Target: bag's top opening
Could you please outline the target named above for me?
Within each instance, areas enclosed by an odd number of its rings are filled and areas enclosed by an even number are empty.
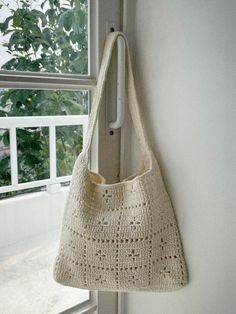
[[[146,174],[147,173],[152,169],[152,160],[150,152],[147,152],[144,157],[143,160],[143,164],[141,170],[136,173],[129,176],[121,181],[120,181],[116,183],[106,183],[106,178],[105,178],[100,174],[93,172],[88,169],[91,182],[97,185],[101,185],[111,186],[124,183],[127,182],[129,182],[133,180],[137,177],[139,177]]]

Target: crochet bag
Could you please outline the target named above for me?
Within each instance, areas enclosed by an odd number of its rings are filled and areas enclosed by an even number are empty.
[[[169,197],[166,191],[158,165],[153,153],[148,146],[140,116],[131,65],[130,56],[125,36],[120,31],[109,34],[106,42],[91,113],[86,138],[86,142],[74,165],[70,189],[65,208],[59,251],[54,264],[54,279],[64,285],[93,290],[126,291],[170,291],[183,287],[187,282],[187,271],[182,249],[181,241],[175,216]],[[102,184],[102,177],[88,170],[89,158],[88,154],[96,123],[109,65],[113,48],[118,36],[123,36],[126,43],[126,86],[129,106],[133,122],[143,155],[143,169],[140,174],[115,184]]]

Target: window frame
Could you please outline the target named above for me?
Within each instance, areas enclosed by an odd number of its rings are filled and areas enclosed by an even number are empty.
[[[31,89],[41,89],[50,90],[54,89],[73,90],[87,90],[91,92],[91,99],[93,95],[96,85],[96,80],[99,70],[99,66],[101,59],[105,38],[111,27],[117,30],[121,29],[121,16],[122,0],[88,0],[89,15],[88,24],[88,29],[89,39],[88,43],[89,59],[89,70],[87,75],[53,73],[0,70],[0,88]],[[109,159],[111,162],[109,168],[113,169],[112,165],[118,165],[120,158],[117,153],[120,149],[120,131],[115,131],[114,137],[109,135],[109,129],[107,120],[109,112],[108,108],[110,84],[115,84],[108,82],[104,99],[105,105],[99,114],[98,123],[94,136],[91,151],[91,170],[102,172],[106,171],[105,166],[101,164],[101,159],[104,155],[104,151],[109,147]],[[66,310],[61,313],[80,313],[113,314],[124,313],[121,311],[122,303],[122,294],[114,292],[90,291],[90,297],[89,301],[84,302]],[[109,174],[109,178],[116,177],[116,170]]]

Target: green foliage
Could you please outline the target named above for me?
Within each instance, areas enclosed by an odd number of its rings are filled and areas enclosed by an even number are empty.
[[[49,177],[49,139],[48,128],[23,128],[17,130],[17,138],[18,160],[18,166],[19,182],[21,183],[30,181],[39,180],[45,179]]]
[[[66,127],[60,126],[62,127],[57,127],[56,131],[57,143],[57,147],[56,154],[57,152],[57,157],[60,162],[57,163],[57,175],[60,176],[64,176],[69,175],[71,174],[71,170],[76,158],[81,150],[82,149],[83,131],[81,126],[72,126]],[[65,151],[67,151],[67,154],[65,154]]]
[[[9,61],[2,65],[2,69],[9,70],[51,72],[77,74],[86,74],[88,70],[88,41],[87,18],[87,0],[44,0],[38,6],[36,1],[24,0],[19,0],[17,9],[9,8],[10,15],[0,25],[0,31],[3,37],[8,39],[3,43],[11,57]],[[28,116],[51,115],[87,114],[88,93],[76,91],[57,91],[11,89],[0,91],[0,116]],[[48,128],[23,128],[17,130],[19,182],[25,182],[49,178],[49,141]],[[57,175],[67,175],[71,173],[73,163],[82,146],[82,129],[77,127],[57,127]],[[0,154],[0,185],[10,184],[10,159],[9,154]],[[0,135],[0,140],[5,146],[9,146],[9,137],[8,130],[1,130]]]
[[[0,180],[0,186],[5,185],[9,185],[11,182],[11,175],[10,170],[11,172],[10,165],[10,155],[8,154],[0,154],[0,173],[1,171]],[[9,132],[8,130],[4,130],[0,136],[0,140],[6,147],[9,146]]]
[[[19,0],[19,7],[16,9],[11,9],[11,15],[6,18],[4,22],[0,23],[0,30],[3,36],[10,34],[9,40],[3,44],[7,49],[12,58],[2,66],[3,69],[10,70],[35,71],[86,74],[88,70],[88,42],[87,19],[87,1],[83,0],[66,0],[62,3],[57,0],[46,0],[41,3],[40,10],[36,9],[32,9],[32,2],[29,0]]]

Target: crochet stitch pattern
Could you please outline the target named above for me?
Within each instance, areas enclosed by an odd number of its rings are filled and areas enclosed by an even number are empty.
[[[91,114],[85,146],[76,161],[73,170],[72,179],[65,209],[59,251],[54,264],[54,279],[64,285],[93,290],[116,291],[171,291],[183,287],[187,282],[187,270],[175,214],[169,197],[166,191],[159,167],[154,155],[148,146],[139,113],[134,84],[129,53],[125,36],[121,33],[116,32],[109,35],[106,44],[95,96],[93,110]],[[129,180],[113,184],[103,184],[93,181],[94,174],[88,169],[89,159],[88,150],[90,146],[100,104],[101,97],[113,47],[118,36],[123,36],[126,42],[127,66],[127,92],[132,119],[143,150],[143,172]]]

